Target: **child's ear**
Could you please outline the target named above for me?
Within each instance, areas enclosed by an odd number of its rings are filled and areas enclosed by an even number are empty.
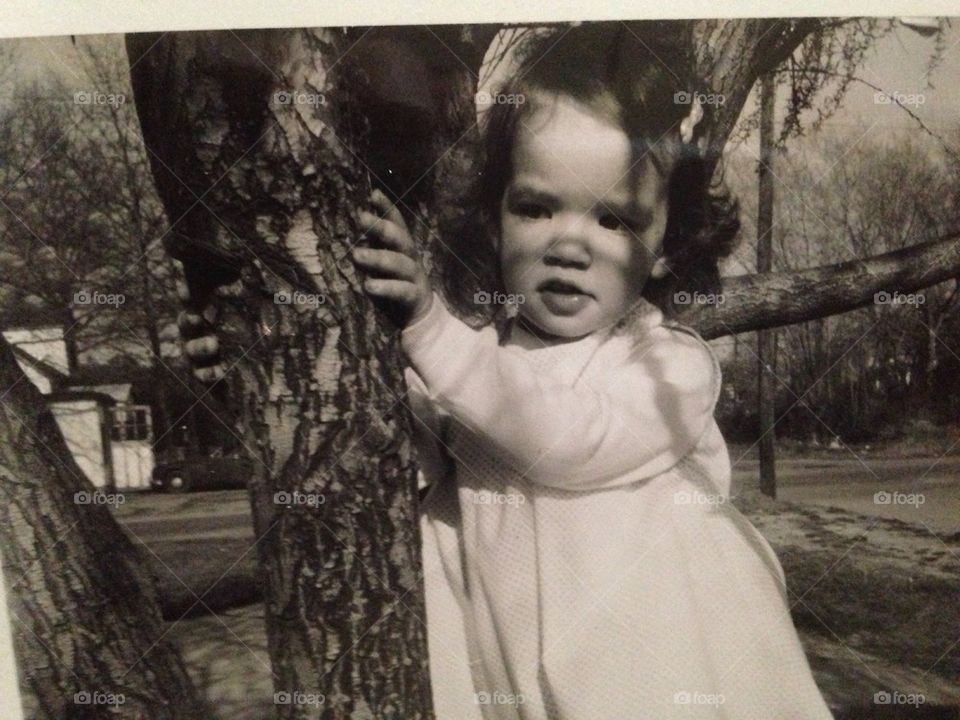
[[[669,260],[664,256],[660,256],[650,270],[650,277],[657,280],[664,278],[670,271]]]

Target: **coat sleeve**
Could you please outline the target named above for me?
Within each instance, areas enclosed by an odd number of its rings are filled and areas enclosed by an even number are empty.
[[[453,316],[436,294],[430,312],[402,332],[402,346],[434,403],[483,439],[520,474],[532,482],[569,490],[595,490],[632,482],[668,470],[693,448],[709,426],[719,389],[718,369],[707,345],[696,336],[662,327],[655,328],[624,363],[591,386],[581,381],[572,387],[536,370],[523,356],[500,347],[494,328],[474,330]]]

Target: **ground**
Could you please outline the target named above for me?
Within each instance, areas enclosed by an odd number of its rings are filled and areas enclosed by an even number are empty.
[[[752,491],[757,472],[752,450],[730,448],[736,464],[733,501],[772,543],[785,569],[793,615],[817,681],[838,718],[955,717],[960,702],[960,456],[926,453],[916,458],[858,448],[786,453],[778,465],[779,500],[773,501]],[[273,690],[256,577],[252,530],[245,493],[226,491],[167,496],[147,494],[134,497],[118,510],[118,518],[151,557],[158,577],[169,639],[179,646],[192,673],[224,720],[271,718]],[[924,697],[922,706],[875,705],[873,696],[883,691]]]

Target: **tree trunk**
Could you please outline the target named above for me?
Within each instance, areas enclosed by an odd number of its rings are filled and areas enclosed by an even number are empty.
[[[413,209],[429,200],[433,166],[475,120],[462,110],[473,82],[452,50],[469,50],[471,38],[451,29],[327,29],[232,33],[195,33],[127,37],[136,103],[161,198],[174,225],[168,247],[183,263],[191,293],[199,299],[214,286],[240,277],[241,293],[221,308],[228,387],[227,406],[241,409],[238,431],[257,461],[250,491],[265,598],[268,638],[281,717],[413,719],[432,717],[420,561],[416,473],[395,334],[364,295],[347,252],[361,234],[351,214],[376,186],[396,200],[410,223]]]
[[[126,537],[103,504],[79,501],[76,493],[92,494],[93,488],[74,461],[40,393],[23,375],[8,344],[0,337],[0,387],[7,389],[0,407],[0,542],[21,687],[27,717],[53,720],[118,717],[164,720],[206,719],[210,717],[176,652],[163,640],[165,630],[145,560]],[[112,704],[122,697],[118,716]]]
[[[77,327],[78,323],[71,309],[68,307],[63,313],[63,319],[62,323],[64,343],[66,352],[66,361],[68,374],[72,374],[76,372],[79,362],[78,360],[79,354],[77,338]]]
[[[774,70],[790,57],[807,36],[818,31],[824,22],[822,18],[758,18],[738,20],[708,19],[679,24],[677,41],[692,47],[694,76],[698,81],[697,90],[723,95],[724,103],[711,107],[703,122],[703,130],[712,163],[718,161],[726,143],[735,126],[751,90],[759,77]]]

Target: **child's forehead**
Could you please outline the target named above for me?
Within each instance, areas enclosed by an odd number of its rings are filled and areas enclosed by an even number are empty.
[[[547,193],[551,186],[573,188],[580,187],[602,195],[623,195],[624,199],[651,191],[658,194],[660,177],[645,145],[634,141],[618,123],[606,114],[571,98],[560,96],[539,99],[526,110],[517,125],[512,161],[512,183]]]
[[[599,93],[587,100],[578,98],[562,92],[550,92],[533,89],[524,93],[525,102],[518,110],[521,119],[520,128],[535,132],[561,131],[574,127],[585,130],[616,132],[626,135],[622,122],[622,109],[610,93],[606,92]]]

